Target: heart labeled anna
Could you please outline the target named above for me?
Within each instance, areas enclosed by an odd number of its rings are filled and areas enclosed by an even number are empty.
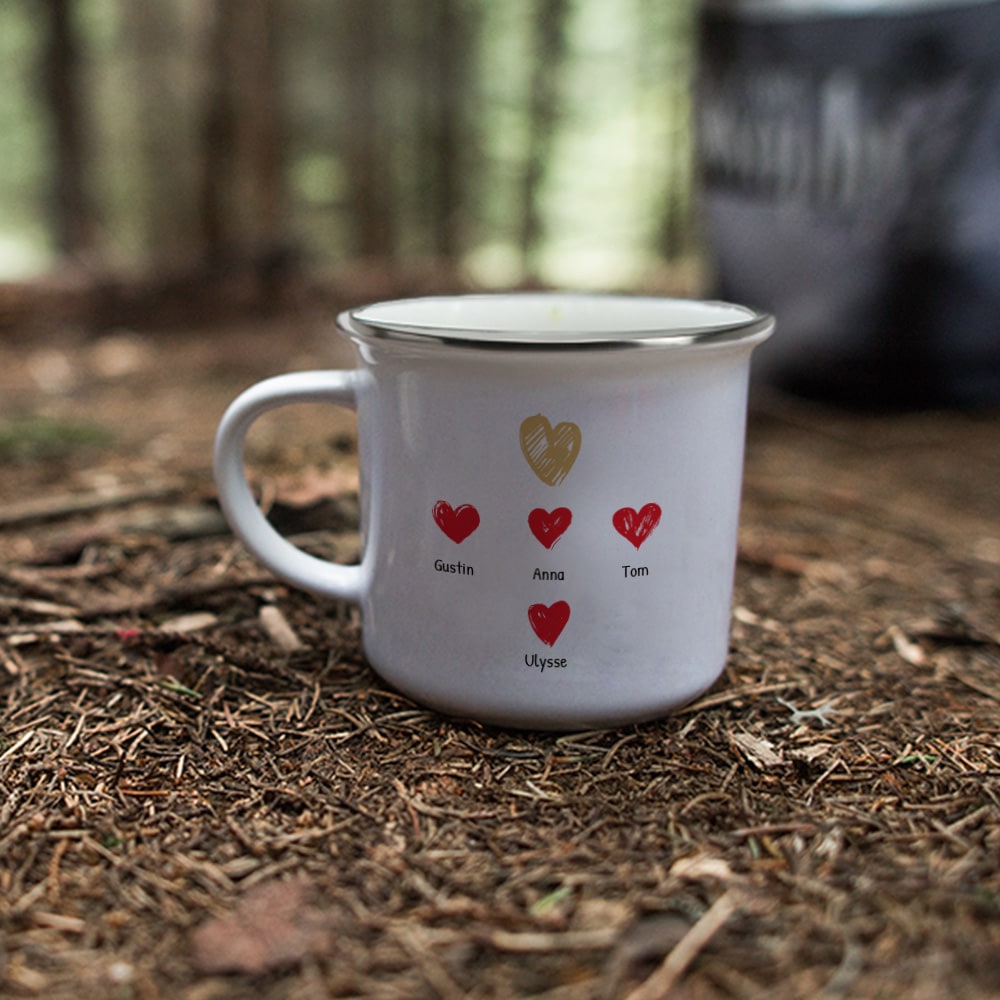
[[[615,529],[638,550],[659,524],[662,514],[661,506],[652,502],[646,504],[638,511],[626,506],[614,512],[612,520]]]
[[[477,509],[472,504],[463,504],[455,509],[446,501],[440,500],[433,505],[433,517],[435,522],[444,533],[456,544],[460,544],[480,526],[480,516]]]
[[[578,425],[568,421],[559,423],[554,428],[545,416],[538,414],[524,420],[520,426],[520,442],[522,451],[530,467],[540,480],[550,486],[557,486],[565,479],[579,454],[582,436]]]
[[[570,614],[570,605],[564,601],[558,601],[549,606],[539,603],[531,605],[528,610],[528,616],[531,627],[538,638],[548,646],[553,646],[569,620]]]
[[[536,539],[547,549],[551,549],[569,527],[572,520],[572,513],[568,508],[560,507],[550,511],[540,508],[533,509],[530,513],[528,519],[529,528]]]

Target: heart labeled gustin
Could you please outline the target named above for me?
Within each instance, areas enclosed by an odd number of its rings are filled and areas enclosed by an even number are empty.
[[[433,505],[433,517],[435,522],[445,535],[457,544],[461,543],[479,527],[480,517],[478,510],[472,504],[463,504],[454,509],[447,501],[440,500]]]

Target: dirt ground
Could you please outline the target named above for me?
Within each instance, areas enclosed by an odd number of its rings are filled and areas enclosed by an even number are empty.
[[[246,555],[221,523],[209,471],[212,435],[225,403],[251,381],[289,369],[349,362],[322,319],[312,315],[205,331],[0,336],[0,997],[216,1000],[336,997],[722,998],[876,997],[926,999],[1000,996],[1000,428],[995,414],[847,414],[769,395],[756,398],[750,428],[730,659],[723,679],[695,704],[662,721],[615,731],[556,734],[505,731],[439,717],[391,691],[364,664],[356,610],[302,594],[275,581]],[[272,518],[312,551],[346,561],[358,555],[353,418],[302,406],[263,420],[251,439],[252,469]]]

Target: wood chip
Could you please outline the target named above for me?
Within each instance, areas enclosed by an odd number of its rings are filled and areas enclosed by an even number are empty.
[[[85,627],[81,622],[75,619],[68,619],[64,620],[50,621],[36,627],[14,632],[8,636],[7,640],[11,646],[30,645],[41,641],[50,636],[84,631]]]
[[[259,618],[262,627],[272,642],[283,651],[291,653],[302,649],[304,645],[280,609],[275,605],[265,605],[260,609]]]
[[[167,621],[160,625],[160,631],[178,634],[185,634],[203,630],[215,626],[218,622],[218,618],[215,614],[208,612],[192,612]]]
[[[827,754],[831,749],[831,745],[821,743],[796,748],[789,751],[789,756],[795,760],[800,760],[806,763],[810,763],[815,760]]]
[[[904,661],[914,666],[922,666],[926,661],[926,655],[920,645],[909,638],[898,625],[892,625],[887,631],[895,650]]]
[[[675,877],[696,880],[708,877],[726,881],[733,879],[733,871],[725,859],[708,855],[701,854],[679,859],[670,867],[670,875]]]

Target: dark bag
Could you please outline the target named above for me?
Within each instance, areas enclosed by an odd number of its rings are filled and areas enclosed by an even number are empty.
[[[714,0],[702,9],[697,126],[704,218],[721,296],[775,312],[780,332],[754,356],[757,378],[811,395],[877,405],[1000,404],[1000,1],[977,0]]]

